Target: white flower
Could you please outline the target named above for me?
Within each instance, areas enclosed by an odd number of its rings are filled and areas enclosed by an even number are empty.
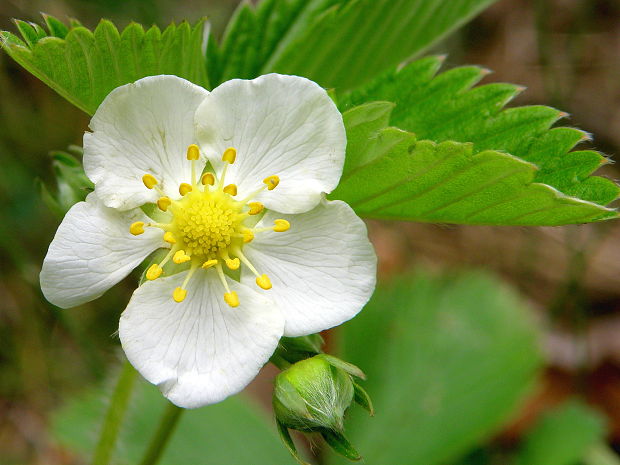
[[[120,319],[119,337],[129,360],[147,380],[158,385],[166,397],[179,406],[191,408],[217,402],[245,388],[272,354],[281,336],[301,336],[333,327],[355,316],[370,297],[375,285],[376,258],[364,225],[347,204],[323,198],[336,187],[343,168],[346,138],[341,115],[324,90],[305,78],[272,74],[252,80],[231,80],[209,92],[175,76],[153,76],[115,89],[98,108],[84,137],[84,163],[86,174],[95,184],[95,192],[69,210],[51,244],[41,271],[41,285],[47,300],[61,307],[72,307],[94,299],[121,280],[157,248],[169,249],[164,258],[147,269],[147,281],[135,291]],[[154,203],[158,208],[139,208]]]

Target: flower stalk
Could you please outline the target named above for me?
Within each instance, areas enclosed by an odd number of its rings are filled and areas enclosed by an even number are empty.
[[[171,403],[168,403],[158,426],[140,463],[140,465],[155,465],[161,457],[165,449],[175,430],[181,415],[185,410]]]
[[[112,395],[108,409],[106,413],[97,445],[93,456],[92,465],[108,465],[113,454],[123,420],[125,416],[137,375],[137,372],[128,361],[125,361],[119,378]]]

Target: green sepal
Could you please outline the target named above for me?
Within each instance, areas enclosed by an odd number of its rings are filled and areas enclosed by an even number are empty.
[[[362,459],[362,457],[359,453],[346,438],[343,434],[330,430],[324,430],[319,433],[330,447],[337,453],[353,461],[358,461]]]
[[[354,389],[354,401],[363,408],[369,412],[370,416],[374,416],[375,413],[372,401],[368,393],[363,389],[361,385],[360,385],[354,381],[352,381]]]
[[[299,465],[311,465],[304,461],[299,454],[290,434],[288,428],[276,419],[277,430],[282,441],[289,452]]]

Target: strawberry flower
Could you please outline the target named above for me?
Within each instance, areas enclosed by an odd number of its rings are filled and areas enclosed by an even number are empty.
[[[375,286],[376,258],[363,223],[345,202],[325,200],[325,194],[336,188],[344,163],[346,137],[341,115],[325,91],[313,82],[300,77],[271,74],[252,80],[229,80],[210,92],[176,76],[152,76],[113,90],[99,107],[84,138],[84,167],[96,190],[69,210],[51,243],[41,271],[41,287],[48,300],[61,308],[73,307],[99,297],[159,248],[145,274],[146,282],[135,291],[120,319],[119,333],[123,349],[133,366],[178,406],[192,408],[218,402],[244,388],[272,355],[281,336],[305,336],[340,324],[356,315],[368,300]]]

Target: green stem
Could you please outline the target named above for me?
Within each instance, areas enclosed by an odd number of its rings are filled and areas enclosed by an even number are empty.
[[[139,465],[155,465],[159,460],[166,446],[174,431],[180,417],[184,410],[171,403],[169,403],[161,419],[157,429],[153,436],[145,454]]]
[[[92,465],[108,465],[110,461],[129,402],[130,398],[137,375],[136,371],[127,360],[122,369],[120,376],[113,393],[110,402],[102,427],[98,442],[93,456]]]

